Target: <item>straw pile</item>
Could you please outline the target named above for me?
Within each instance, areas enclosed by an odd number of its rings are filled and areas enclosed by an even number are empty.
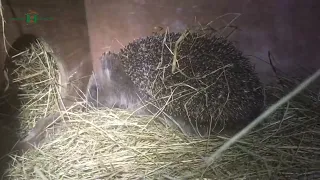
[[[214,151],[229,139],[229,137],[217,136],[207,139],[186,139],[179,132],[175,132],[154,121],[152,117],[143,117],[131,116],[131,112],[107,109],[93,109],[83,112],[72,110],[65,112],[69,118],[68,122],[62,122],[55,132],[45,139],[44,144],[35,150],[29,151],[20,156],[12,154],[12,163],[6,174],[11,179],[31,180],[36,179],[141,179],[195,179],[199,178],[218,179],[283,179],[288,178],[293,179],[314,171],[320,171],[320,126],[319,122],[320,114],[316,110],[320,108],[318,96],[309,92],[305,92],[276,111],[262,124],[244,137],[224,153],[222,157],[211,166],[207,168],[204,162]],[[24,135],[27,130],[34,126],[36,119],[44,117],[58,109],[59,75],[53,59],[47,54],[48,50],[39,42],[16,58],[16,64],[18,65],[16,82],[20,84],[24,93],[20,95],[23,102],[20,115],[22,126],[20,136]],[[267,88],[267,98],[279,98],[286,93],[281,86]]]
[[[57,64],[54,58],[49,54],[52,50],[48,46],[43,40],[39,39],[36,43],[31,44],[30,48],[20,53],[13,57],[13,62],[17,68],[9,76],[14,77],[13,82],[19,85],[20,92],[18,97],[21,102],[21,106],[20,111],[18,118],[20,119],[20,125],[21,127],[18,133],[20,137],[25,136],[30,129],[35,126],[36,120],[46,117],[50,114],[55,112],[55,111],[59,110],[59,96],[60,88],[59,84],[60,79],[60,75]]]
[[[230,138],[229,137],[217,136],[210,139],[186,139],[179,132],[175,132],[154,121],[151,117],[145,117],[131,116],[131,112],[107,109],[92,109],[85,112],[74,110],[65,113],[69,116],[70,120],[61,123],[56,132],[48,137],[42,146],[35,150],[29,151],[21,156],[12,155],[13,162],[6,175],[11,179],[138,179],[142,178],[151,179],[194,179],[198,178],[221,179],[267,179],[279,177],[283,180],[285,176],[292,178],[314,171],[319,171],[320,163],[320,126],[318,122],[320,114],[314,110],[320,107],[319,101],[315,101],[316,95],[306,91],[294,100],[279,109],[263,123],[225,152],[220,160],[208,168],[204,164],[205,159]],[[23,89],[28,92],[28,96],[21,96],[30,99],[22,109],[25,127],[32,126],[36,117],[43,117],[57,107],[57,89],[53,82],[57,81],[58,77],[54,75],[57,69],[52,67],[54,61],[49,60],[41,43],[33,44],[31,49],[21,56],[20,71],[25,73],[19,77],[30,77],[33,71],[33,78],[20,79],[24,84]],[[281,86],[267,88],[267,98],[278,98],[286,93]],[[42,58],[42,61],[31,61],[36,58]],[[30,62],[39,65],[31,67]],[[46,82],[43,77],[48,78]]]

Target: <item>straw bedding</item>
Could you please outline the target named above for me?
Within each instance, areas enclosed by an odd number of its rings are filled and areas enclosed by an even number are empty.
[[[49,134],[41,146],[34,150],[30,150],[20,156],[13,153],[9,155],[13,160],[5,175],[10,179],[41,179],[45,180],[50,179],[205,179],[294,179],[306,177],[313,172],[320,172],[320,114],[316,111],[320,108],[318,94],[305,91],[293,100],[280,108],[261,124],[225,152],[219,160],[209,167],[204,166],[206,159],[231,137],[214,136],[209,139],[195,139],[187,138],[155,121],[153,117],[147,116],[142,117],[131,116],[131,112],[113,109],[97,109],[91,108],[84,112],[74,108],[65,113],[69,120],[56,125],[53,133]],[[19,84],[22,91],[20,95],[23,105],[20,111],[21,127],[18,133],[21,138],[34,126],[36,119],[44,117],[58,110],[59,94],[59,73],[54,60],[48,53],[50,52],[44,43],[37,42],[28,50],[17,56],[15,61],[17,65],[15,82]],[[279,85],[266,88],[266,99],[278,99],[288,91]],[[297,84],[291,80],[287,80],[291,88]]]
[[[204,165],[205,159],[230,138],[216,135],[210,139],[186,139],[180,132],[176,132],[158,123],[150,116],[131,116],[131,112],[114,109],[97,109],[91,108],[84,112],[76,109],[65,112],[70,119],[55,126],[56,130],[45,139],[43,145],[20,156],[12,154],[12,164],[6,175],[12,179],[139,179],[143,178],[150,179],[194,179],[198,178],[221,179],[270,179],[277,177],[281,179],[287,177],[294,178],[312,171],[318,171],[320,166],[319,113],[314,110],[319,107],[319,102],[315,101],[316,95],[307,91],[275,112],[263,123],[225,152],[221,159],[208,168]],[[53,111],[57,110],[58,93],[59,89],[57,84],[58,74],[51,75],[47,72],[57,72],[53,63],[49,64],[47,53],[40,43],[36,43],[30,50],[19,56],[20,67],[19,71],[25,77],[33,77],[23,81],[18,78],[17,80],[24,84],[21,88],[27,92],[28,96],[23,96],[25,104],[21,110],[22,114],[22,129],[28,129],[34,125],[35,117],[43,117]],[[281,86],[273,86],[266,89],[267,97],[276,99],[281,97],[285,92]],[[40,66],[48,68],[43,72],[47,76],[32,76],[30,72],[39,71]],[[23,68],[23,63],[28,63],[28,68]],[[44,65],[45,61],[49,66]]]

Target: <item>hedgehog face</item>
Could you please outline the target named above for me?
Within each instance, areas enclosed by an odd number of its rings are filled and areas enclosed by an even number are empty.
[[[96,107],[120,108],[121,109],[135,109],[139,104],[139,100],[138,95],[133,84],[133,83],[123,70],[123,67],[121,67],[120,61],[118,61],[116,56],[112,56],[108,53],[106,53],[100,58],[102,66],[99,72],[92,75],[89,82],[88,87],[88,93],[87,95],[88,103]]]
[[[124,68],[121,63],[119,59],[116,55],[109,52],[108,53],[104,53],[100,59],[102,66],[102,77],[105,83],[106,82],[113,82],[119,85],[116,86],[125,86],[127,83],[128,85],[126,86],[133,86],[133,84],[131,81],[131,80],[124,71]]]
[[[92,76],[92,79],[89,85],[88,90],[87,99],[88,103],[94,106],[95,107],[101,107],[116,108],[127,109],[130,105],[131,99],[132,99],[129,94],[124,91],[119,90],[115,90],[117,89],[114,85],[115,83],[109,80],[108,81],[108,77],[102,78],[98,76]]]

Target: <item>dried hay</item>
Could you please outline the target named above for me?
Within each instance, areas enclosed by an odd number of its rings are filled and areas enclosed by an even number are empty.
[[[204,177],[212,179],[263,179],[291,177],[314,171],[319,171],[320,163],[320,126],[318,122],[320,114],[314,110],[319,107],[319,101],[315,101],[316,95],[305,92],[277,110],[266,121],[243,138],[225,152],[220,159],[207,169],[204,160],[225,143],[230,137],[217,136],[207,139],[187,139],[180,134],[154,121],[151,117],[145,116],[141,117],[131,116],[131,112],[108,109],[93,109],[83,112],[76,110],[65,112],[70,119],[56,127],[56,131],[47,138],[42,146],[35,150],[29,151],[21,156],[11,155],[13,162],[6,175],[12,179],[138,179],[142,178],[151,179],[194,179]],[[35,117],[45,117],[45,112],[53,111],[57,105],[57,87],[49,83],[40,88],[46,88],[45,93],[35,93],[35,91],[44,92],[39,89],[27,88],[26,87],[40,87],[41,84],[35,85],[26,80],[24,88],[30,91],[26,98],[34,99],[31,94],[39,100],[29,105],[23,112],[29,111],[30,115],[24,114],[24,120],[28,127],[34,122]],[[43,48],[34,48],[40,43],[33,45],[31,51],[21,58],[29,57],[30,61],[20,60],[25,63],[32,62],[36,54],[43,54],[41,62],[48,62]],[[267,91],[268,97],[272,96],[278,98],[285,94],[281,87],[269,87]],[[30,69],[30,65],[22,72],[41,72]],[[51,68],[46,70],[42,69],[42,73],[55,72]],[[33,78],[40,82],[44,82],[44,79]],[[46,76],[52,83],[52,76]],[[21,67],[26,66],[21,63]]]
[[[123,179],[194,179],[204,177],[212,179],[257,179],[294,178],[298,175],[306,175],[313,171],[319,171],[320,163],[320,136],[319,113],[314,111],[320,107],[318,96],[310,93],[301,95],[280,108],[261,124],[235,144],[225,151],[221,158],[208,168],[204,164],[205,159],[218,149],[223,144],[230,139],[229,137],[217,136],[207,139],[186,139],[179,132],[175,132],[153,121],[151,117],[143,117],[131,116],[131,112],[108,109],[95,109],[85,112],[74,110],[66,112],[70,119],[68,122],[62,122],[54,133],[45,139],[44,144],[36,150],[29,151],[21,156],[11,155],[13,162],[6,175],[11,179]],[[24,105],[21,111],[22,125],[21,136],[34,125],[35,119],[44,117],[58,109],[59,93],[57,71],[53,61],[47,54],[46,50],[39,43],[33,45],[31,49],[23,53],[16,61],[20,66],[17,81],[21,83],[21,88],[26,92],[20,95]],[[287,91],[283,92],[281,87],[269,87],[267,91],[268,97],[282,97]]]
[[[46,43],[42,40],[38,40],[38,41],[32,44],[30,48],[12,57],[13,58],[13,62],[17,67],[10,76],[15,77],[12,82],[19,84],[19,90],[21,91],[18,96],[22,104],[20,110],[19,116],[21,129],[19,133],[20,137],[25,135],[31,128],[35,126],[36,120],[46,117],[51,114],[59,110],[59,98],[61,90],[60,83],[61,76],[59,72],[57,64],[55,60],[49,53],[52,52]]]

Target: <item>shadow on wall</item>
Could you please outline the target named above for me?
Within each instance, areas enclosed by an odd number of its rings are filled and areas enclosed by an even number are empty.
[[[26,34],[21,36],[13,43],[11,48],[9,49],[8,54],[6,58],[4,67],[7,71],[7,73],[9,80],[9,86],[7,90],[8,91],[4,91],[7,83],[1,84],[0,95],[0,175],[0,179],[4,179],[4,174],[7,167],[10,162],[10,158],[5,156],[10,152],[12,148],[18,140],[17,130],[20,126],[19,120],[17,117],[21,103],[18,97],[18,95],[20,92],[19,88],[19,84],[14,83],[11,81],[15,78],[12,74],[13,70],[17,68],[12,61],[12,56],[17,54],[23,51],[30,46],[31,43],[35,42],[37,38],[33,35],[29,34]]]

